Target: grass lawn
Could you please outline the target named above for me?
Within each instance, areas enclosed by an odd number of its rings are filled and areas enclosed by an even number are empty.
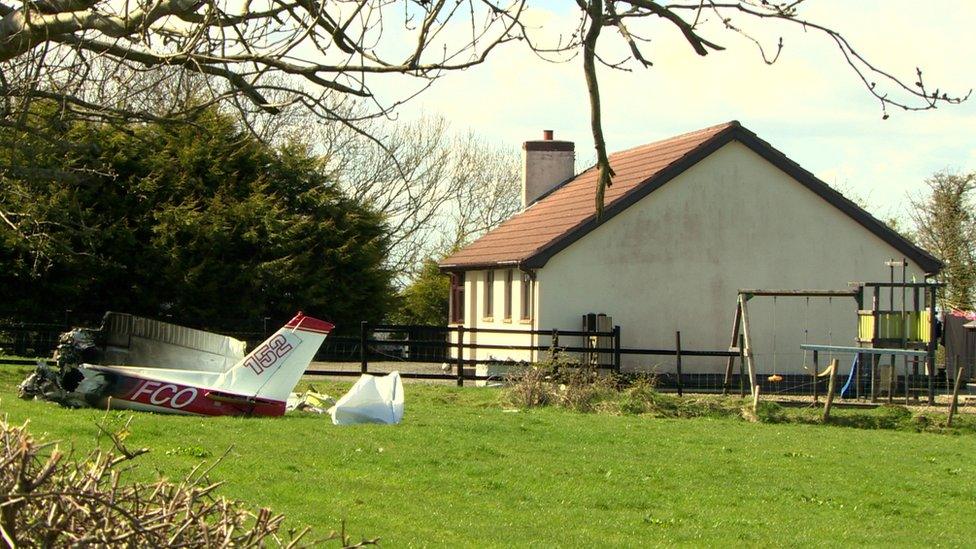
[[[552,408],[506,413],[495,390],[407,384],[406,414],[402,425],[334,427],[327,417],[298,415],[275,419],[198,418],[134,413],[130,447],[149,446],[154,451],[138,460],[134,474],[149,479],[158,473],[177,479],[201,461],[212,461],[229,447],[234,447],[212,475],[227,482],[221,493],[287,514],[291,525],[310,525],[322,536],[344,520],[353,536],[379,536],[387,546],[449,545],[454,546],[633,546],[649,544],[720,545],[971,545],[976,537],[976,436],[857,429],[833,426],[749,423],[732,419],[670,419],[578,413]],[[0,407],[13,423],[30,419],[35,436],[61,440],[81,451],[99,443],[94,422],[105,414],[94,410],[66,410],[50,403],[17,400],[14,388],[26,368],[0,370]],[[315,383],[336,396],[349,384]],[[119,423],[130,414],[112,413]],[[837,414],[865,413],[838,409]]]

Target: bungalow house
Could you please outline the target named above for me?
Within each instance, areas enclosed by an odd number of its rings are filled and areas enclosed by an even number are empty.
[[[544,140],[524,143],[523,210],[439,264],[452,278],[450,322],[476,328],[517,328],[580,330],[582,314],[604,313],[620,326],[623,348],[674,348],[676,330],[685,349],[727,350],[739,288],[847,289],[851,281],[886,281],[889,277],[888,259],[907,260],[907,279],[923,280],[938,273],[941,263],[735,121],[611,154],[610,161],[616,175],[606,194],[604,216],[599,220],[595,217],[596,168],[574,175],[574,143],[554,140],[548,131]],[[809,361],[799,346],[802,342],[855,345],[857,304],[850,298],[754,298],[749,312],[758,372],[802,373]],[[476,333],[465,339],[500,345],[548,345],[549,336]],[[684,372],[717,373],[724,371],[725,359],[705,357],[683,362]],[[478,358],[539,359],[538,353],[515,350],[478,350]],[[667,371],[670,358],[624,357],[624,367],[654,364]],[[580,345],[560,339],[560,345]]]

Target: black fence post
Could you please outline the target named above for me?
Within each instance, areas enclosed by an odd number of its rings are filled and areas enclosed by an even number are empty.
[[[551,351],[552,357],[553,359],[557,358],[559,341],[558,330],[554,328],[552,331],[551,342]]]
[[[677,393],[679,397],[683,395],[682,372],[681,342],[680,331],[676,331],[676,361],[677,383]]]
[[[614,364],[613,365],[615,373],[619,374],[621,370],[621,330],[619,325],[613,327],[613,349],[614,355],[613,360]]]
[[[465,329],[462,324],[458,326],[457,351],[457,386],[462,388],[464,380],[463,373],[464,367],[463,350],[464,352],[463,339]]]
[[[364,374],[368,373],[367,350],[368,321],[361,321],[360,340],[360,349],[361,369],[361,373]]]

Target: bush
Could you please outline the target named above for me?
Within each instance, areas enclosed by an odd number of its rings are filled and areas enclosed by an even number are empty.
[[[581,412],[600,412],[632,415],[645,414],[668,418],[711,417],[736,417],[739,413],[738,401],[713,397],[679,397],[658,392],[655,387],[656,377],[638,376],[625,386],[620,378],[612,375],[604,375],[563,356],[550,354],[546,360],[513,373],[509,381],[507,400],[509,404],[522,408],[553,405]]]
[[[582,365],[563,354],[550,352],[544,361],[512,371],[508,377],[507,401],[511,405],[522,408],[555,405],[583,412],[595,411],[600,403],[615,396],[617,392],[616,381],[613,376],[603,375],[591,367]]]
[[[631,385],[624,390],[618,403],[619,412],[626,414],[640,414],[648,412],[658,407],[662,400],[662,395],[656,391],[655,385],[653,379],[641,376],[637,378]]]
[[[910,410],[903,406],[885,404],[879,408],[876,417],[876,424],[875,428],[882,429],[898,429],[910,425],[913,421],[913,414]]]
[[[760,400],[754,411],[751,400],[715,395],[686,395],[681,397],[656,391],[656,378],[652,376],[620,377],[601,374],[562,355],[550,355],[544,361],[521,369],[510,375],[506,399],[508,404],[521,408],[553,405],[581,412],[597,412],[628,415],[647,415],[660,418],[730,418],[762,423],[787,423],[822,424],[822,407],[787,408],[768,400]],[[904,406],[886,405],[873,410],[839,410],[831,416],[829,424],[856,428],[936,432],[941,433],[976,433],[976,415],[958,414],[951,429],[946,427],[944,415],[914,414]]]
[[[116,453],[96,450],[79,460],[72,460],[55,445],[37,443],[23,426],[12,426],[0,418],[0,532],[7,547],[93,546],[162,547],[254,547],[297,546],[309,530],[280,532],[284,517],[265,508],[252,512],[244,504],[214,495],[220,483],[209,482],[204,469],[196,468],[182,482],[174,484],[161,480],[151,484],[123,482],[124,469],[119,465],[149,450],[128,451],[122,442],[128,425],[116,434],[99,427],[115,444]],[[351,545],[344,533],[333,533],[325,541],[336,541],[346,546]],[[373,544],[377,540],[365,540],[362,544]]]
[[[761,400],[755,410],[754,415],[756,420],[762,423],[782,423],[788,420],[787,414],[782,406],[774,402],[766,401]],[[748,405],[749,410],[751,413],[751,405]]]
[[[528,408],[548,405],[552,403],[553,397],[551,371],[541,365],[534,364],[527,367],[518,369],[508,375],[509,387],[507,391],[507,400],[509,404],[521,408]]]
[[[599,374],[595,369],[583,367],[577,367],[563,372],[556,396],[556,403],[560,406],[581,412],[590,412],[596,410],[601,403],[614,399],[618,392],[616,382],[612,376]]]

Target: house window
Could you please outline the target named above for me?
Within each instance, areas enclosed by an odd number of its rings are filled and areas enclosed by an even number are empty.
[[[450,321],[453,323],[463,323],[464,317],[464,305],[465,301],[464,290],[464,272],[451,273],[450,278],[451,287],[450,298]]]
[[[528,273],[523,273],[521,279],[521,320],[530,320],[533,315],[532,305],[533,303],[533,281]]]
[[[484,317],[489,318],[493,317],[493,298],[494,276],[494,270],[487,270],[485,273],[484,298]]]
[[[512,316],[513,282],[513,270],[509,269],[506,272],[504,291],[504,320],[511,320]]]

